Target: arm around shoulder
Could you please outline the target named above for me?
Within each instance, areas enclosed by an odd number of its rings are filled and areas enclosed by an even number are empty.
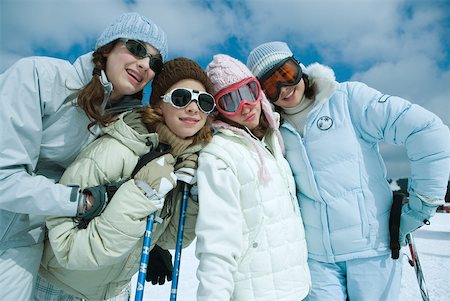
[[[64,267],[70,269],[95,269],[99,267],[112,264],[131,252],[135,245],[143,235],[145,231],[146,219],[149,213],[157,210],[149,201],[138,187],[134,184],[134,180],[129,180],[120,187],[102,214],[91,220],[86,229],[78,229],[71,218],[47,218],[47,225],[49,232],[49,240],[52,246],[53,251],[60,264]]]

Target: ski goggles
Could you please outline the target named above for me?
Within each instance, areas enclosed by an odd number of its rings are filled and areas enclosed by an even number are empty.
[[[294,57],[289,57],[279,62],[279,63],[274,66],[262,76],[258,79],[264,92],[268,99],[272,102],[276,102],[280,96],[281,88],[285,86],[290,86],[295,85],[299,83],[301,79],[303,74],[301,69],[300,64]]]
[[[209,93],[187,88],[175,88],[168,93],[162,96],[161,97],[164,102],[168,103],[177,108],[184,108],[188,106],[193,100],[196,100],[198,106],[201,111],[207,114],[211,113],[215,109],[215,104],[213,96]]]
[[[161,72],[163,68],[163,63],[161,59],[161,58],[156,55],[149,54],[145,46],[145,44],[137,40],[124,39],[120,39],[125,45],[128,51],[136,57],[142,59],[146,57],[149,57],[149,67],[157,74]]]
[[[262,97],[262,91],[259,83],[256,78],[252,77],[244,80],[240,82],[234,84],[219,92],[215,97],[216,101],[216,105],[219,112],[226,116],[234,116],[239,115],[245,103],[249,105],[254,106],[260,102]]]

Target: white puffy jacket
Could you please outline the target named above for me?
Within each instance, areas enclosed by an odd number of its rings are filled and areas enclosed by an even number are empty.
[[[256,141],[263,157],[263,163],[270,174],[270,179],[265,185],[257,175],[261,164],[254,146],[249,139],[223,128],[202,151],[199,158],[198,181],[200,207],[196,226],[197,242],[196,255],[199,260],[197,276],[200,282],[197,294],[197,300],[273,301],[278,300],[290,301],[303,299],[308,293],[311,285],[309,270],[307,263],[307,249],[302,221],[295,193],[295,186],[291,171],[282,153],[276,137],[272,134],[268,135],[261,141]]]

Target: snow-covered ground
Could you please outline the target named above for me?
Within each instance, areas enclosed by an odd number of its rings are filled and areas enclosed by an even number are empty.
[[[450,301],[450,214],[446,213],[437,213],[431,220],[431,225],[423,227],[415,232],[414,236],[423,270],[427,288],[431,301]],[[194,301],[196,289],[198,284],[195,273],[198,262],[194,254],[195,246],[195,242],[187,248],[183,250],[177,300],[182,301]],[[403,276],[401,286],[401,301],[418,301],[422,300],[420,294],[414,270],[408,263],[405,255],[404,258]],[[154,286],[147,283],[144,292],[144,301],[151,301],[169,300],[171,282],[161,286]],[[136,281],[136,276],[132,281],[132,300],[134,300],[134,292]],[[409,255],[409,250],[404,248],[403,253]]]

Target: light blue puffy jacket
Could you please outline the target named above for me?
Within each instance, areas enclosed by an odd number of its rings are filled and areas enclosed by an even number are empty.
[[[392,193],[386,179],[386,170],[378,148],[379,142],[401,145],[406,147],[411,169],[409,193],[414,197],[419,194],[432,204],[438,205],[445,196],[450,167],[450,137],[448,127],[434,114],[401,98],[383,94],[359,82],[336,83],[334,79],[334,74],[330,69],[316,63],[307,69],[311,81],[316,83],[318,90],[313,109],[309,112],[304,130],[304,139],[287,121],[282,125],[281,130],[286,149],[286,156],[294,173],[303,220],[305,226],[309,257],[322,262],[335,262],[358,258],[365,258],[390,253],[389,216],[392,203]]]

